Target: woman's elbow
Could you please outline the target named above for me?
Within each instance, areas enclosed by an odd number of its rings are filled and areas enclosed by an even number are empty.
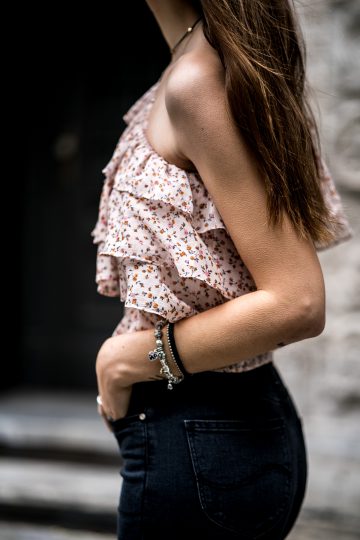
[[[304,297],[302,303],[302,314],[303,323],[302,330],[305,338],[312,338],[320,335],[324,330],[326,321],[326,317],[325,300],[321,298],[311,297]]]
[[[298,329],[300,339],[312,338],[320,335],[324,331],[326,320],[325,297],[321,295],[302,294],[296,303],[294,322]]]
[[[281,292],[277,297],[276,305],[278,313],[281,314],[279,322],[281,327],[282,341],[289,343],[293,343],[304,339],[316,337],[322,333],[325,327],[325,292],[323,287],[306,287],[303,282],[297,289],[295,287],[287,291],[283,288]]]

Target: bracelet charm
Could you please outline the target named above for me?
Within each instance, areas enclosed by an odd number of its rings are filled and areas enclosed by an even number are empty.
[[[162,330],[161,332],[162,327],[166,324],[166,321],[158,321],[155,326],[154,335],[155,333],[156,344],[156,348],[148,353],[148,357],[150,361],[153,361],[160,360],[160,356],[164,353],[162,341],[161,339],[162,335]]]

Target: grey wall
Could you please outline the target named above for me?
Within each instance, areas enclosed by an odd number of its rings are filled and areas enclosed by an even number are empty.
[[[276,353],[276,362],[294,395],[303,418],[308,442],[310,471],[305,509],[322,513],[339,514],[350,517],[358,516],[360,507],[360,235],[360,38],[360,4],[357,0],[341,1],[321,0],[323,1],[300,3],[304,32],[308,45],[309,77],[319,109],[322,139],[329,166],[342,195],[345,207],[355,233],[354,239],[320,254],[327,290],[327,322],[325,332],[317,338],[292,345]]]

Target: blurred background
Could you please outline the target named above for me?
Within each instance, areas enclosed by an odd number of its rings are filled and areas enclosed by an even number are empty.
[[[122,115],[157,79],[170,60],[168,49],[145,1],[125,2],[115,11],[88,7],[82,14],[75,13],[73,5],[44,6],[38,14],[33,6],[22,7],[21,18],[14,13],[4,61],[10,70],[4,86],[10,94],[3,111],[11,120],[6,133],[12,170],[4,189],[10,193],[3,199],[12,219],[7,218],[6,259],[3,265],[3,296],[10,298],[9,308],[5,308],[4,342],[11,338],[10,354],[3,353],[0,404],[0,536],[2,540],[114,539],[116,506],[122,481],[118,473],[122,463],[114,441],[96,414],[95,361],[97,350],[122,317],[121,301],[97,295],[95,280],[96,249],[89,234],[96,222],[103,177],[101,170],[109,160],[124,126]],[[291,345],[276,353],[275,362],[294,397],[303,421],[308,444],[309,474],[307,494],[298,523],[289,538],[293,540],[360,539],[360,131],[360,5],[358,0],[309,0],[296,2],[308,48],[308,73],[317,107],[324,152],[355,234],[354,239],[320,254],[327,288],[327,326],[320,337]]]

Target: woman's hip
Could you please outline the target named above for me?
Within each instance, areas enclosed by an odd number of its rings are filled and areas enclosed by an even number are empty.
[[[266,539],[274,531],[278,531],[289,523],[296,504],[301,504],[305,485],[306,471],[305,449],[300,419],[291,397],[274,365],[270,363],[250,371],[241,373],[205,372],[192,376],[169,391],[164,381],[141,383],[134,386],[128,414],[125,418],[112,423],[123,459],[123,487],[118,511],[124,524],[132,521],[153,534],[167,531],[174,538],[173,523],[181,524],[181,534],[198,530],[207,531],[207,538],[231,538],[241,534],[243,538],[255,538],[263,534]]]

